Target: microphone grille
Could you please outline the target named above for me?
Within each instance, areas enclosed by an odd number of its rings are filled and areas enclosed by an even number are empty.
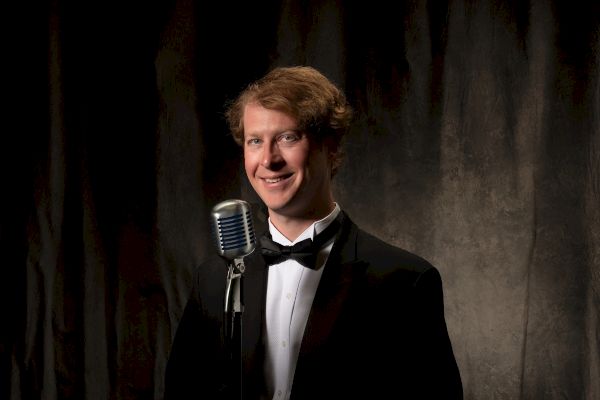
[[[251,210],[249,204],[242,200],[228,200],[218,204],[213,208],[212,215],[213,221],[212,225],[219,255],[229,259],[232,259],[245,256],[251,253],[255,247],[256,241],[252,218]]]

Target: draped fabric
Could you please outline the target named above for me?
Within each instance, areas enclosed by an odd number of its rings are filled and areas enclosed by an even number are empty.
[[[5,33],[4,63],[11,67],[4,93],[7,104],[1,149],[0,244],[2,252],[1,307],[5,317],[0,330],[0,399],[160,399],[170,344],[191,287],[191,271],[213,250],[208,227],[209,210],[216,202],[233,197],[259,202],[244,177],[240,150],[229,137],[223,117],[224,106],[249,82],[275,66],[304,64],[318,68],[345,90],[357,116],[345,143],[345,162],[334,179],[336,200],[360,227],[387,241],[418,254],[435,264],[443,277],[446,320],[468,399],[599,399],[600,390],[600,7],[594,2],[528,1],[336,1],[196,2],[189,0],[114,2],[52,0],[41,7],[17,5],[3,17],[16,26]]]

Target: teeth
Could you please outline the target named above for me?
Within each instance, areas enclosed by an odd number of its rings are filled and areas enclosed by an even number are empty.
[[[278,177],[280,178],[270,179],[266,178],[265,181],[268,183],[275,183],[280,181],[284,178]]]

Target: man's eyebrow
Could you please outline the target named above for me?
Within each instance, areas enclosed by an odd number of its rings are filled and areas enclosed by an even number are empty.
[[[298,133],[298,130],[294,129],[286,129],[281,131],[277,134],[293,133]]]

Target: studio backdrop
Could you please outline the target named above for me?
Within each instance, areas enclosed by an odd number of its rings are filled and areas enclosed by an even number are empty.
[[[16,67],[5,79],[16,88],[4,95],[10,104],[2,135],[1,258],[0,399],[162,399],[165,366],[174,333],[191,288],[193,269],[213,251],[208,223],[211,206],[228,198],[244,198],[256,206],[258,224],[266,218],[242,171],[241,152],[228,134],[223,115],[225,104],[250,82],[276,66],[313,65],[344,89],[357,114],[344,146],[345,161],[335,179],[335,199],[357,223],[372,234],[426,258],[440,270],[444,286],[445,316],[467,399],[600,399],[600,8],[596,2],[533,1],[331,1],[197,2],[190,0],[114,2],[52,0],[41,8],[19,9],[4,16],[19,22],[7,35],[4,62]]]

